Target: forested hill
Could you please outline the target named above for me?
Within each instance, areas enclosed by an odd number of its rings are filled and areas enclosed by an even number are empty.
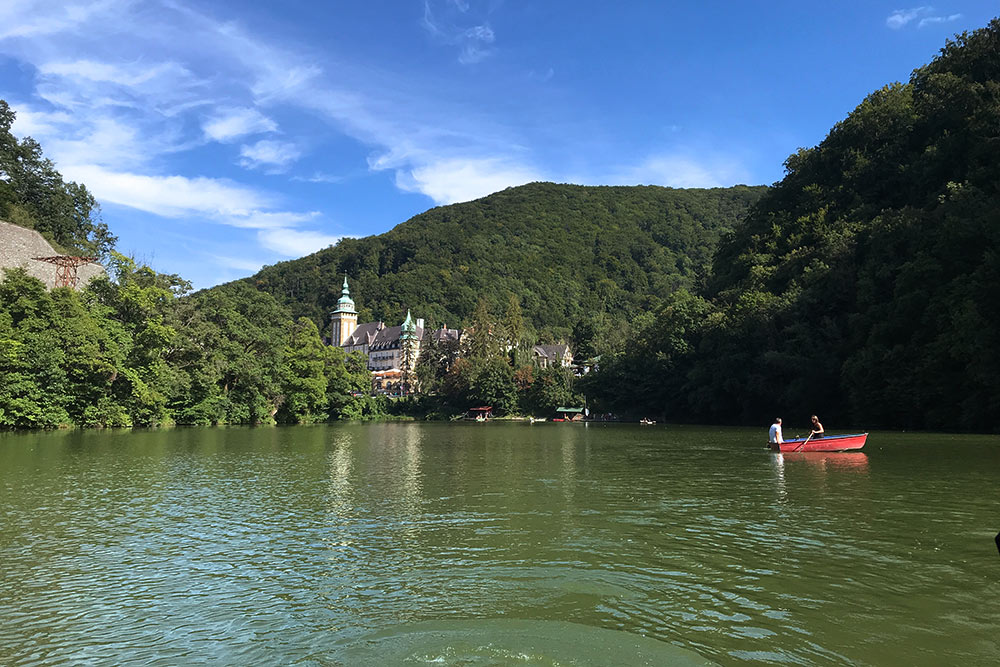
[[[619,322],[653,306],[679,287],[692,287],[711,261],[721,235],[731,230],[767,188],[742,186],[723,189],[675,189],[653,186],[617,187],[534,183],[501,191],[476,201],[433,208],[378,236],[347,240],[307,257],[270,266],[246,280],[288,305],[294,313],[323,323],[339,298],[344,273],[349,275],[352,295],[361,311],[361,322],[372,317],[390,322],[403,319],[407,308],[431,322],[461,325],[471,314],[482,296],[500,309],[511,293],[519,297],[526,318],[544,338],[569,337],[574,327],[595,313],[614,312]]]
[[[929,64],[914,71],[908,83],[889,85],[871,94],[817,146],[788,157],[786,178],[769,190],[746,219],[720,246],[706,291],[671,302],[638,338],[650,343],[618,358],[594,387],[610,401],[627,394],[633,406],[682,419],[766,423],[777,414],[793,414],[802,425],[811,412],[820,412],[827,424],[997,431],[1000,411],[1000,19],[985,28],[958,36]]]

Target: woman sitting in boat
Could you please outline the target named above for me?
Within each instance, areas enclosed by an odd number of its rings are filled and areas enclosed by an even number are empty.
[[[812,429],[810,437],[811,438],[815,439],[824,437],[824,427],[819,421],[816,415],[811,415]]]

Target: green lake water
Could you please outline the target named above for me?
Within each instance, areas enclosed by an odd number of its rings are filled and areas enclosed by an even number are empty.
[[[763,448],[767,425],[754,429],[583,424],[389,424],[275,428],[0,434],[0,665],[24,664],[621,665],[788,663],[807,664],[991,665],[1000,663],[1000,558],[993,538],[1000,529],[1000,437],[873,433],[863,453],[776,455]]]

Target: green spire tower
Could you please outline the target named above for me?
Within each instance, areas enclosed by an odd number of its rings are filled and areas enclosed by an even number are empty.
[[[341,297],[337,303],[337,309],[331,313],[331,344],[335,346],[341,346],[348,340],[357,326],[357,313],[354,302],[351,298],[346,273],[345,275]]]

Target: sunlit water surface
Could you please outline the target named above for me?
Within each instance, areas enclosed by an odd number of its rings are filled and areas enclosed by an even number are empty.
[[[992,538],[1000,528],[1000,437],[874,433],[862,454],[772,454],[761,447],[761,430],[614,425],[492,424],[388,424],[249,429],[179,429],[145,432],[63,432],[0,435],[0,664],[112,663],[179,664],[505,664],[592,665],[740,663],[988,665],[1000,663],[1000,559]]]

